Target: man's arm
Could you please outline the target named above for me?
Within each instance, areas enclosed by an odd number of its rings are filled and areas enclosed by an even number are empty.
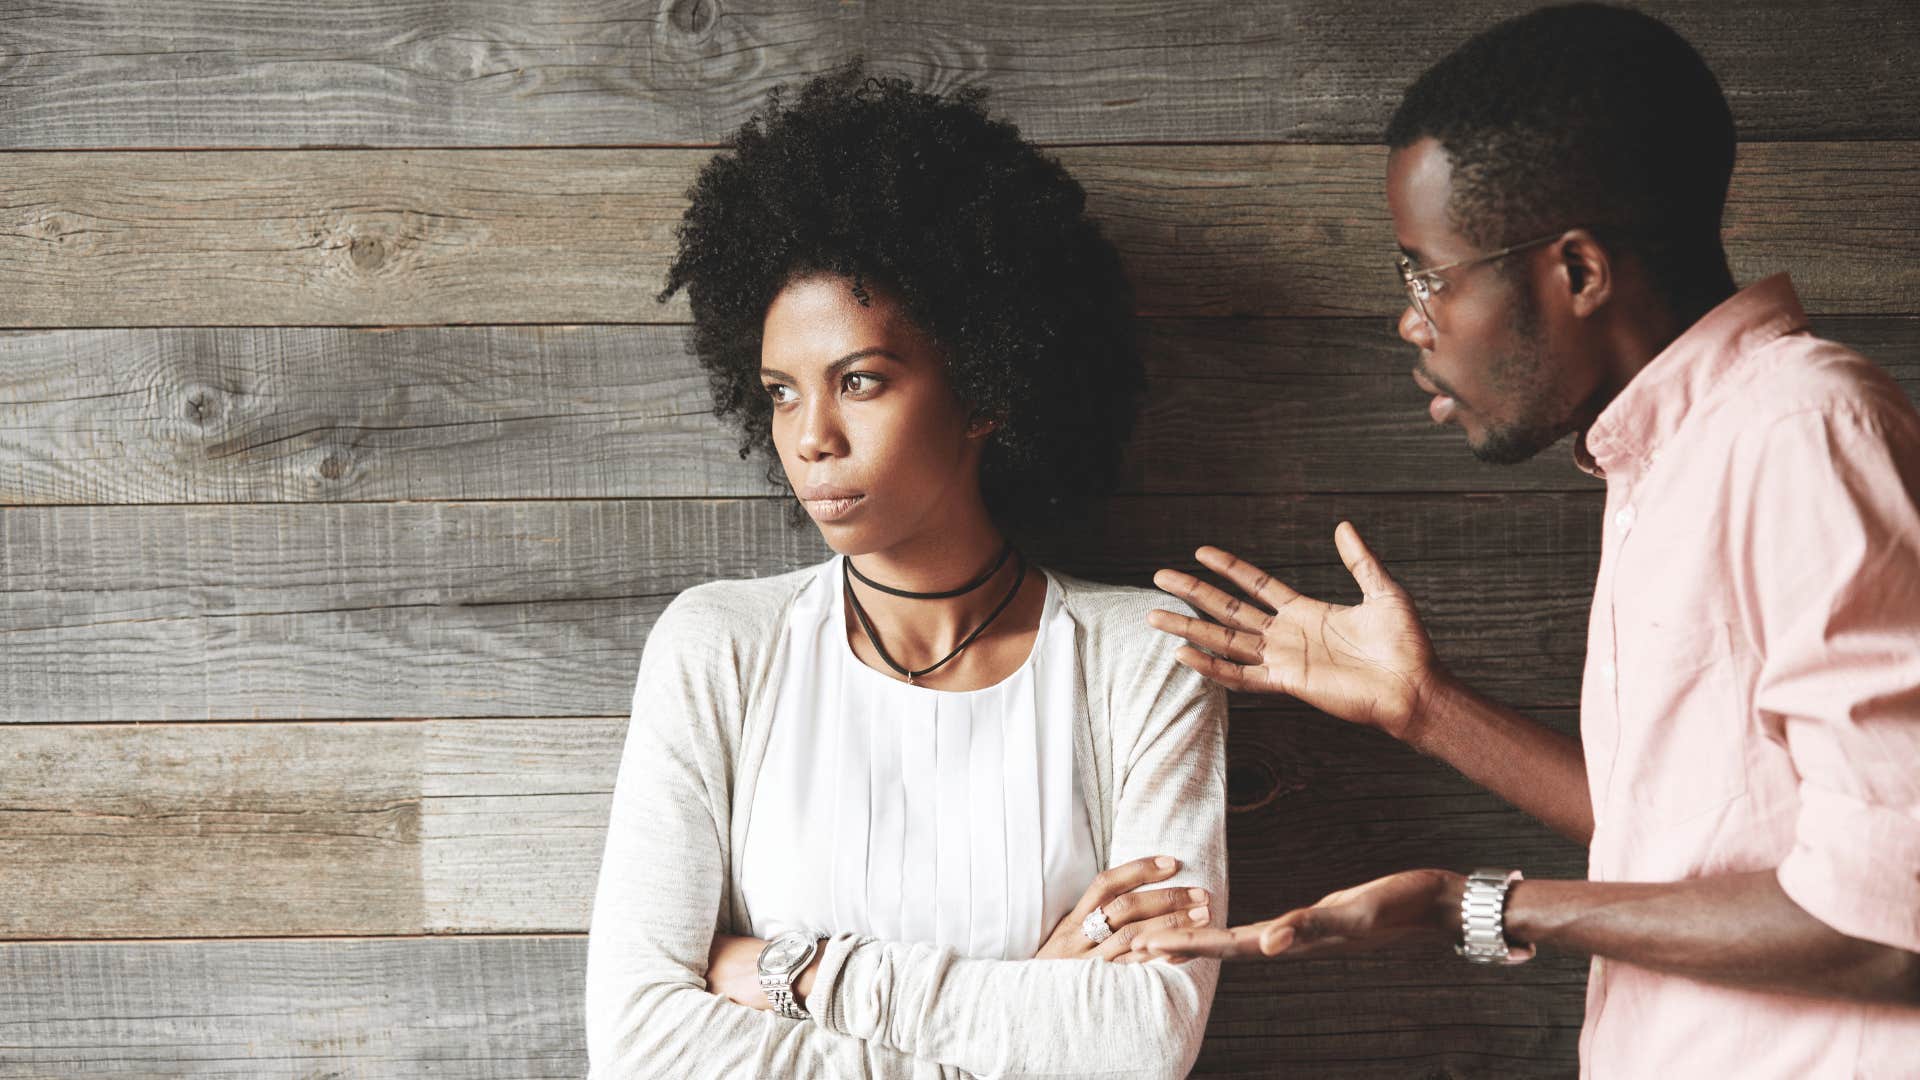
[[[1342,523],[1335,535],[1336,547],[1364,594],[1362,604],[1345,608],[1308,598],[1237,557],[1210,546],[1195,553],[1199,561],[1249,594],[1244,600],[1179,571],[1161,570],[1155,583],[1218,620],[1218,624],[1170,612],[1153,612],[1150,625],[1190,642],[1178,651],[1178,661],[1232,689],[1287,694],[1340,719],[1376,728],[1446,763],[1562,834],[1585,846],[1594,828],[1584,760],[1578,741],[1473,692],[1440,667],[1408,593],[1388,575],[1350,523]]]
[[[1606,957],[1646,968],[1734,986],[1920,1007],[1920,954],[1845,935],[1810,915],[1785,894],[1772,870],[1655,884],[1533,881],[1515,882],[1509,894],[1506,921],[1510,938]],[[1452,924],[1457,934],[1458,910],[1456,902]]]
[[[1523,880],[1511,885],[1504,926],[1511,942],[1575,951],[1691,978],[1745,988],[1920,1007],[1920,955],[1904,949],[1845,935],[1810,915],[1787,896],[1771,870],[1664,883],[1642,884]],[[1445,870],[1416,870],[1397,874],[1328,896],[1316,904],[1267,921],[1224,930],[1167,930],[1141,936],[1133,947],[1145,955],[1176,959],[1195,956],[1303,958],[1325,954],[1360,952],[1417,940],[1449,944],[1459,941],[1464,877]]]

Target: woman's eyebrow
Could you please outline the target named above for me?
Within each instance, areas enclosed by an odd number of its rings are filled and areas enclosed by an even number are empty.
[[[842,357],[829,366],[828,371],[830,375],[837,374],[860,360],[875,356],[883,356],[897,363],[905,363],[898,355],[883,347],[874,346],[852,352]]]
[[[874,356],[884,356],[898,363],[906,363],[900,356],[886,348],[876,346],[855,351],[840,358],[829,365],[827,372],[828,376],[836,375],[861,360]],[[782,371],[764,366],[760,370],[760,375],[764,378],[773,378],[793,382],[793,377]]]

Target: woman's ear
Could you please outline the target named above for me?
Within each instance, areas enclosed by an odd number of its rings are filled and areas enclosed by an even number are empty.
[[[969,419],[966,431],[967,437],[982,438],[990,435],[1000,427],[999,419],[990,415],[982,413],[975,413]]]

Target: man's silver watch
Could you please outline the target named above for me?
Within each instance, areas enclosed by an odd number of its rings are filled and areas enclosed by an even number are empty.
[[[811,1016],[797,1001],[793,992],[793,981],[812,961],[817,954],[820,941],[828,935],[814,930],[797,930],[783,933],[769,941],[759,956],[758,973],[761,986],[775,1013],[788,1019],[805,1020]]]
[[[1455,951],[1471,962],[1484,963],[1518,964],[1532,958],[1536,950],[1530,945],[1511,945],[1505,935],[1504,918],[1507,896],[1512,883],[1524,879],[1519,870],[1476,869],[1467,879],[1461,902],[1462,939]]]

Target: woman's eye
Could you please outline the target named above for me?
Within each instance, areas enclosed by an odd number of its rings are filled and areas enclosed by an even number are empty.
[[[783,404],[791,400],[792,388],[783,384],[766,384],[764,388],[775,404]]]
[[[843,380],[843,387],[846,392],[854,394],[860,394],[869,392],[878,387],[880,380],[869,374],[856,372],[846,375]]]

